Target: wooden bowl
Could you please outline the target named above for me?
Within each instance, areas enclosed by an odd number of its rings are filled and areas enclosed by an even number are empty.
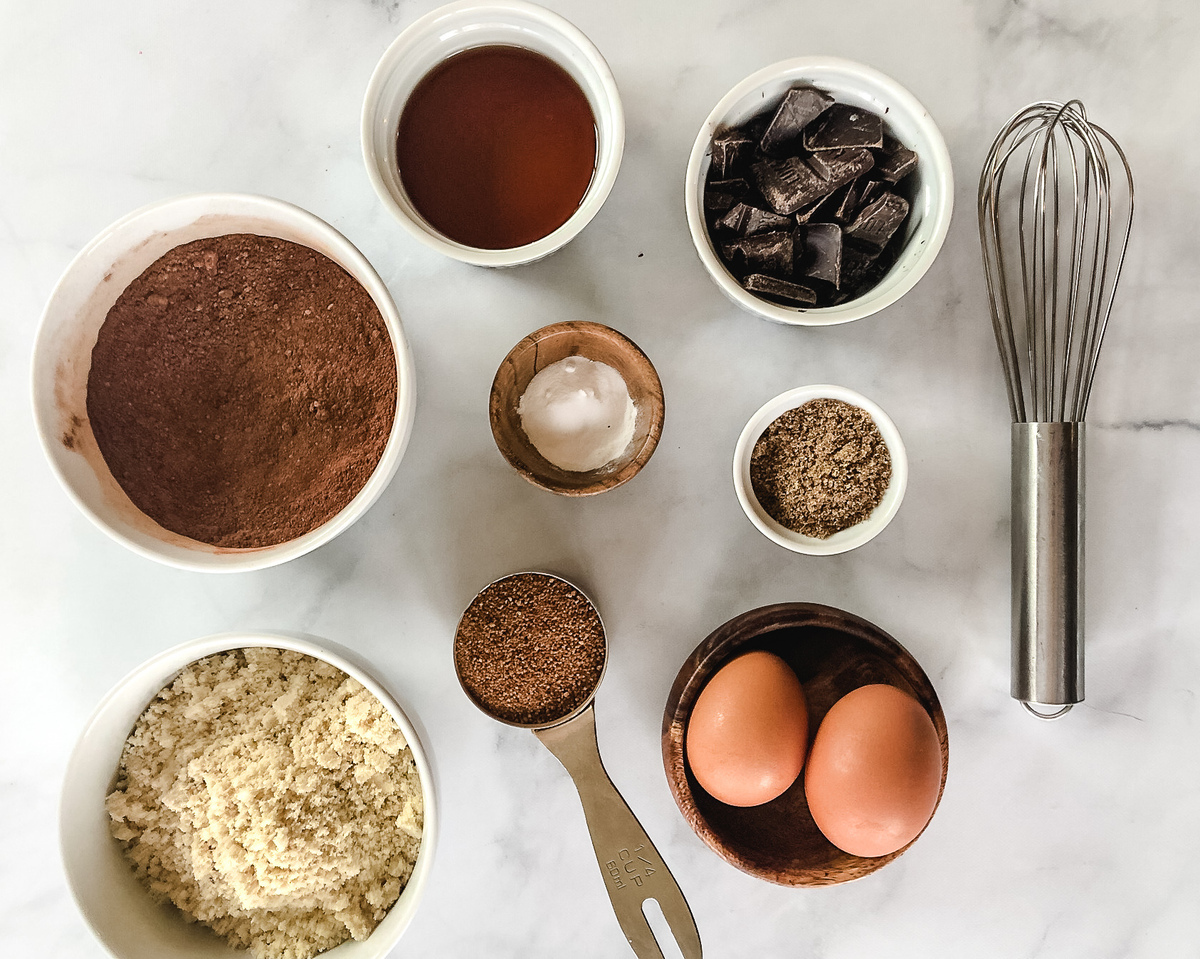
[[[492,434],[499,449],[509,463],[532,484],[559,494],[577,497],[599,493],[625,483],[641,470],[657,446],[664,420],[664,400],[661,383],[654,366],[638,346],[622,334],[606,326],[588,321],[567,321],[546,326],[525,337],[509,352],[497,371],[491,389],[489,411]],[[599,469],[581,472],[567,471],[549,462],[536,450],[522,427],[517,405],[532,379],[543,368],[575,354],[612,367],[623,377],[637,411],[633,440],[619,458]]]
[[[677,675],[666,704],[662,730],[662,750],[668,781],[677,804],[692,829],[721,857],[744,872],[780,884],[792,886],[825,886],[865,877],[900,856],[908,846],[886,856],[867,858],[852,855],[833,846],[818,830],[807,808],[803,773],[784,794],[768,803],[753,807],[733,807],[715,800],[698,785],[685,758],[684,743],[687,723],[699,693],[717,670],[739,653],[761,649],[780,655],[796,672],[806,694],[811,738],[832,704],[855,688],[874,683],[888,683],[914,696],[931,716],[939,738],[942,756],[942,779],[938,798],[939,804],[946,779],[948,744],[945,716],[929,679],[914,658],[888,634],[859,617],[831,607],[805,603],[790,603],[762,607],[743,613],[718,628],[693,651]]]

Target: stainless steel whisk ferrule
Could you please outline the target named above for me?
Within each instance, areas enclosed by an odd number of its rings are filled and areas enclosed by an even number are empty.
[[[1038,718],[1056,719],[1084,698],[1083,663],[1084,421],[1100,352],[1132,226],[1134,188],[1130,168],[1122,149],[1106,131],[1090,122],[1080,100],[1035,102],[1014,115],[995,139],[980,175],[978,199],[980,239],[995,336],[1007,385],[1012,421],[1012,695]]]

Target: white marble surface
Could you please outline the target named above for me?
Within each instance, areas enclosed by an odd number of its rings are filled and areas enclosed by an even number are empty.
[[[629,134],[623,167],[606,207],[573,244],[537,265],[496,273],[455,264],[421,248],[388,218],[369,187],[358,149],[358,109],[373,63],[397,32],[435,3],[338,0],[171,3],[0,0],[0,486],[1,814],[7,826],[0,866],[0,951],[6,956],[85,957],[102,955],[74,908],[58,865],[55,804],[64,763],[84,720],[115,680],[155,652],[190,637],[241,627],[304,630],[360,650],[425,724],[438,770],[444,827],[429,893],[396,956],[629,956],[603,894],[571,783],[534,737],[490,723],[458,691],[449,654],[454,622],[475,591],[497,575],[529,567],[561,570],[593,594],[609,627],[613,658],[597,704],[602,750],[614,779],[661,848],[694,908],[708,956],[1156,957],[1194,955],[1200,938],[1199,594],[1195,587],[1200,388],[1196,378],[1200,64],[1200,11],[1185,0],[928,0],[924,3],[673,0],[553,0],[607,55],[625,99]],[[42,303],[73,254],[108,222],[149,201],[206,189],[261,192],[293,201],[329,220],[362,249],[393,290],[415,351],[421,386],[413,442],[388,492],[355,528],[313,554],[272,571],[219,577],[170,570],[126,552],[89,525],[57,486],[36,442],[28,397],[28,361]],[[748,608],[785,599],[832,603],[874,620],[912,650],[936,684],[950,725],[951,761],[945,799],[926,835],[900,860],[862,882],[812,892],[773,887],[726,866],[689,831],[667,791],[658,745],[662,705],[681,660],[714,627]],[[974,222],[974,181],[993,132],[1030,99],[1076,96],[1125,144],[1139,184],[1139,219],[1090,414],[1087,702],[1059,724],[1037,723],[1008,698],[1008,415],[986,311]],[[943,254],[917,288],[883,315],[826,331],[780,328],[736,312],[702,272],[683,223],[682,176],[693,135],[712,105],[740,78],[769,62],[804,53],[831,53],[871,63],[909,87],[939,121],[955,162],[958,208]],[[662,444],[644,472],[627,486],[584,502],[556,498],[525,483],[500,458],[487,429],[486,392],[501,357],[527,331],[564,317],[601,320],[632,336],[659,367],[668,403]],[[869,546],[833,559],[796,556],[766,541],[741,514],[730,483],[730,456],[742,423],[769,396],[820,380],[848,385],[881,403],[902,429],[912,462],[908,496],[895,522]]]

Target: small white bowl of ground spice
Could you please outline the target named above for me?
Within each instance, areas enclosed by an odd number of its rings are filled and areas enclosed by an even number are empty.
[[[383,959],[408,927],[427,884],[438,827],[433,773],[412,719],[353,652],[327,642],[274,633],[230,633],[193,640],[158,654],[132,671],[100,702],[77,742],[64,774],[59,813],[61,854],[68,883],[85,920],[99,941],[116,959],[252,959],[305,959],[320,954],[335,959]]]
[[[735,491],[748,518],[766,537],[792,551],[814,555],[833,555],[868,543],[886,527],[898,510],[907,485],[907,457],[897,426],[877,404],[851,389],[834,385],[810,385],[787,391],[767,402],[749,420],[736,445],[733,468]]]

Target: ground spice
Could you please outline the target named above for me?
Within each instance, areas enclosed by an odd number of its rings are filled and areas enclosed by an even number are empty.
[[[156,261],[123,291],[99,331],[88,380],[87,409],[93,433],[113,477],[140,510],[169,530],[211,545],[248,548],[275,545],[308,533],[338,513],[365,485],[384,451],[395,413],[397,381],[394,350],[381,315],[365,289],[335,262],[310,248],[275,238],[233,233],[180,245]]]
[[[599,683],[607,652],[603,628],[596,610],[580,591],[557,577],[539,573],[519,573],[491,584],[472,601],[460,620],[454,642],[455,666],[464,688],[486,712],[503,721],[521,724],[547,724],[566,716],[587,701]]]
[[[882,500],[891,479],[891,458],[878,427],[866,411],[840,400],[821,398],[788,411],[773,421],[759,438],[752,450],[750,472],[753,491],[765,511],[785,528],[812,537],[824,539],[865,520]]]

